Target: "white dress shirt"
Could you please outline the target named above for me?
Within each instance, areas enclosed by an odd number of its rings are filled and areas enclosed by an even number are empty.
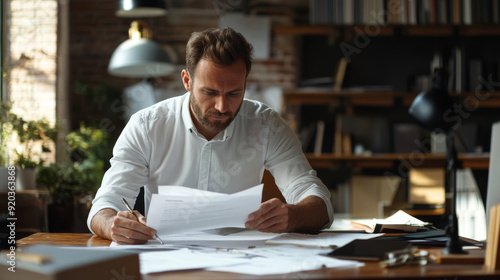
[[[110,162],[111,166],[105,173],[101,186],[96,194],[87,222],[90,230],[91,219],[100,209],[109,208],[119,211],[126,210],[121,202],[122,196],[133,206],[141,186],[145,186],[145,210],[147,215],[150,200],[153,193],[158,193],[158,185],[176,185],[223,193],[233,193],[261,184],[264,169],[268,169],[275,179],[277,185],[288,203],[296,203],[311,195],[318,196],[326,202],[329,219],[328,227],[333,222],[333,210],[330,200],[330,192],[316,175],[302,152],[301,146],[295,134],[277,112],[260,102],[244,99],[240,110],[228,127],[209,141],[197,131],[191,118],[189,108],[189,92],[183,95],[165,100],[138,112],[132,116],[115,144]]]

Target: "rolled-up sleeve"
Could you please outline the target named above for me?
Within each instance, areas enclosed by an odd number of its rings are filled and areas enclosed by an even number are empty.
[[[329,190],[317,176],[315,171],[313,170],[303,152],[298,138],[285,121],[276,113],[271,117],[265,166],[273,176],[278,187],[288,203],[297,203],[309,196],[317,196],[324,200],[327,210],[329,218],[329,223],[325,225],[325,229],[333,223],[333,207],[330,200],[331,194]]]
[[[147,135],[146,124],[139,114],[135,114],[129,121],[119,137],[113,149],[113,156],[110,161],[111,166],[106,172],[103,178],[102,183],[92,203],[92,207],[89,213],[87,221],[88,228],[92,231],[90,226],[92,219],[96,213],[105,208],[109,208],[118,211],[126,210],[121,202],[121,198],[125,198],[130,205],[133,205],[139,192],[140,187],[147,184],[149,171],[148,165],[151,151],[149,141]]]

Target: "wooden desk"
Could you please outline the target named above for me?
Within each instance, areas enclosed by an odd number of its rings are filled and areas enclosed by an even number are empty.
[[[420,279],[452,279],[456,280],[461,279],[473,280],[478,279],[500,279],[500,270],[494,271],[488,271],[480,264],[440,264],[430,263],[425,266],[412,266],[408,265],[389,269],[380,268],[377,263],[368,262],[364,267],[349,269],[325,269],[295,273],[284,275],[272,275],[260,276],[198,270],[192,271],[170,272],[147,275],[142,279],[218,279],[222,280],[231,279],[339,279]],[[37,233],[22,239],[18,240],[18,246],[24,246],[43,243],[48,244],[71,246],[107,246],[111,242],[90,234],[60,233]]]

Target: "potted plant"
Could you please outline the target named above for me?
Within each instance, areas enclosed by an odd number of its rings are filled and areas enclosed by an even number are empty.
[[[0,178],[8,178],[8,171],[7,167],[9,164],[9,147],[8,143],[12,135],[12,126],[8,120],[10,108],[8,104],[4,102],[0,102],[0,124],[1,122],[0,129]],[[0,180],[0,190],[8,190],[8,180]]]
[[[9,128],[15,136],[14,141],[19,144],[16,148],[10,147],[8,148],[13,151],[14,155],[13,163],[18,169],[16,173],[17,180],[16,187],[19,189],[36,189],[36,184],[35,175],[36,171],[36,167],[40,166],[45,162],[41,154],[51,152],[50,144],[55,142],[57,135],[57,128],[51,125],[48,120],[44,119],[27,121],[15,114],[11,113],[8,116]]]
[[[90,203],[102,180],[104,174],[105,162],[109,157],[108,138],[106,131],[81,124],[79,130],[69,133],[65,138],[67,146],[68,156],[67,162],[61,163],[54,163],[47,166],[39,166],[37,176],[37,183],[47,187],[52,197],[52,204],[49,205],[49,230],[52,232],[66,232],[75,231],[75,227],[84,227],[86,218],[90,209]]]

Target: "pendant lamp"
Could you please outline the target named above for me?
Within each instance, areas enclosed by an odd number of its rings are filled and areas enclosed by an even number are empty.
[[[118,17],[137,18],[158,17],[166,15],[167,11],[166,5],[164,0],[119,0],[117,8],[115,15]]]
[[[129,30],[129,39],[120,44],[115,50],[112,55],[108,67],[108,72],[113,75],[124,77],[155,77],[169,74],[174,71],[175,67],[171,62],[171,60],[167,53],[161,45],[151,40],[152,35],[149,29],[148,31],[147,24],[143,21],[133,21]]]

